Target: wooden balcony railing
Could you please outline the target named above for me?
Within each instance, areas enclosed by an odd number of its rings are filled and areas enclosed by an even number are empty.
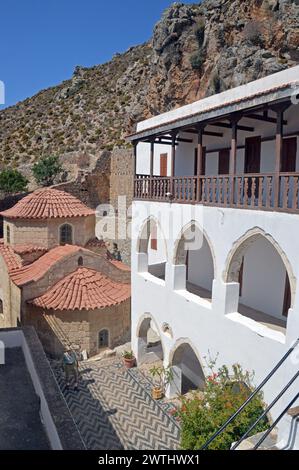
[[[183,177],[162,177],[156,176],[152,177],[145,175],[137,175],[134,184],[134,195],[135,199],[155,201],[169,201],[181,203],[195,203],[225,207],[246,208],[265,210],[272,210],[292,212],[299,212],[299,203],[298,199],[299,187],[299,173],[280,173],[277,177],[274,173],[262,174],[247,174],[232,176],[228,175]]]

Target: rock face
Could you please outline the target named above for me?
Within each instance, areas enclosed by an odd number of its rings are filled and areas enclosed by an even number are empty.
[[[176,2],[166,11],[154,29],[152,40],[145,44],[130,48],[125,54],[116,54],[109,63],[90,68],[76,67],[72,78],[55,87],[42,91],[33,97],[0,112],[0,167],[9,162],[21,168],[28,167],[42,155],[59,154],[64,160],[78,152],[94,156],[101,150],[124,145],[124,136],[133,129],[135,122],[193,101],[209,94],[216,93],[278,71],[299,63],[299,0],[206,0],[200,4],[186,5]]]

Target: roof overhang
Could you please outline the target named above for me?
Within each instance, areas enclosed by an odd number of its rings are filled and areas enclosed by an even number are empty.
[[[299,93],[299,81],[295,81],[267,90],[228,102],[221,103],[221,99],[218,105],[211,106],[193,114],[171,120],[152,127],[147,128],[126,137],[128,141],[137,143],[157,136],[170,133],[174,131],[178,132],[201,123],[208,123],[214,120],[227,119],[233,114],[242,111],[251,111],[272,104],[288,100]]]

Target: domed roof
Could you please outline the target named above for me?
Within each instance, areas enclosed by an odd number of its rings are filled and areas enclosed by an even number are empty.
[[[130,298],[130,284],[126,284],[114,281],[100,272],[87,268],[83,267],[78,269],[61,280],[41,296],[28,302],[44,309],[63,310],[91,310],[113,306],[121,303]]]
[[[26,196],[10,209],[0,212],[0,215],[6,218],[17,219],[38,219],[61,218],[67,218],[93,215],[95,211],[89,208],[78,199],[70,194],[53,188],[45,188],[36,191]]]

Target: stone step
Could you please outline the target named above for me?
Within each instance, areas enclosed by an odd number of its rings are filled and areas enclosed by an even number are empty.
[[[236,450],[253,450],[254,447],[261,438],[265,433],[265,431],[256,434],[246,439],[240,444]],[[258,450],[279,450],[276,446],[277,442],[277,431],[275,430],[269,434],[265,440],[261,445]]]

